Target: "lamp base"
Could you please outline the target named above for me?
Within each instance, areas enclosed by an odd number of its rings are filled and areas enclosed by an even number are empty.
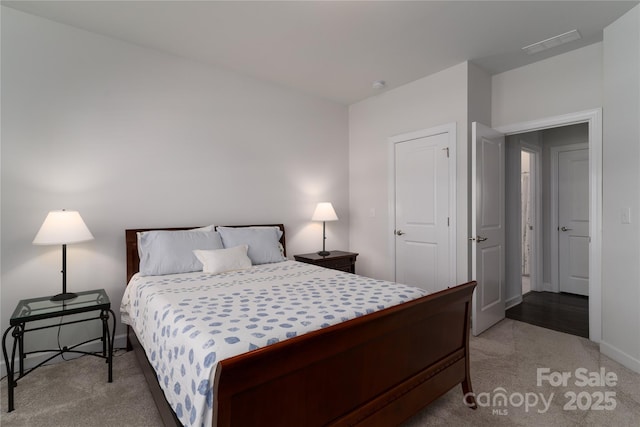
[[[54,296],[50,298],[50,301],[54,301],[55,302],[60,301],[64,301],[76,298],[78,294],[72,293],[62,293]]]
[[[329,256],[331,253],[328,251],[320,251],[316,253],[320,256],[326,257],[324,256]]]

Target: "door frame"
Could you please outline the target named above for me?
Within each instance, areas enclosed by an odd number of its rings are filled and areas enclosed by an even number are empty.
[[[550,147],[551,173],[550,189],[551,197],[550,204],[551,232],[551,249],[550,256],[551,263],[550,267],[551,277],[551,291],[556,293],[560,292],[559,283],[559,237],[557,231],[559,227],[559,205],[558,201],[559,187],[559,173],[558,169],[559,165],[559,153],[589,148],[589,143],[578,143],[561,146]],[[591,222],[591,217],[588,218]]]
[[[497,127],[499,131],[508,135],[581,123],[588,123],[589,164],[589,215],[590,219],[589,230],[590,237],[589,260],[589,339],[597,343],[601,342],[602,326],[602,177],[602,160],[603,156],[602,139],[602,108],[589,110]]]
[[[421,138],[448,133],[449,155],[449,250],[450,261],[449,266],[449,281],[453,287],[456,283],[456,271],[457,267],[456,256],[456,239],[457,231],[456,220],[457,216],[456,207],[457,176],[456,163],[456,145],[457,141],[456,130],[456,122],[411,132],[400,134],[387,138],[388,148],[388,190],[389,194],[388,217],[388,242],[389,254],[392,261],[391,271],[394,282],[396,275],[396,238],[394,233],[396,221],[395,166],[396,162],[395,149],[396,144]]]

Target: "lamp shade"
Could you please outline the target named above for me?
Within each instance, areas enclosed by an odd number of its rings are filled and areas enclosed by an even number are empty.
[[[33,245],[48,245],[76,243],[95,239],[77,211],[58,210],[49,212],[45,220],[33,241]]]
[[[313,214],[312,219],[314,221],[334,221],[338,220],[335,210],[330,202],[319,202]]]

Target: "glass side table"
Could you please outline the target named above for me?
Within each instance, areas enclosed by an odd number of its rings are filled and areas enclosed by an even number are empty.
[[[17,381],[54,358],[65,353],[75,353],[91,355],[105,359],[108,365],[108,382],[112,382],[113,345],[116,323],[116,319],[107,294],[103,289],[77,292],[77,298],[64,301],[50,301],[51,296],[20,300],[10,319],[10,324],[3,336],[2,347],[7,373],[8,405],[8,412],[14,411],[14,389],[17,385]],[[48,349],[24,352],[24,338],[26,333],[34,331],[89,321],[100,320],[102,324],[102,335],[74,345],[53,349]],[[96,316],[92,317],[40,326],[27,329],[27,323],[37,321],[93,311],[98,312]],[[28,354],[54,352],[50,357],[25,372],[24,365],[24,359]],[[102,352],[88,352],[79,350],[75,348],[97,340],[102,340]],[[10,333],[14,340],[10,358],[7,350],[6,341]],[[16,349],[18,353],[18,368],[17,377],[15,371]],[[110,331],[108,319],[113,319]]]

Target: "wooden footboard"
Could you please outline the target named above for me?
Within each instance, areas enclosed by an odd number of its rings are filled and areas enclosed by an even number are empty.
[[[471,391],[469,368],[469,335],[471,300],[475,282],[471,282],[378,312],[221,361],[217,369],[215,383],[214,426],[244,426],[267,425],[289,426],[356,425],[397,425],[458,384],[462,383],[461,404],[463,395]]]

